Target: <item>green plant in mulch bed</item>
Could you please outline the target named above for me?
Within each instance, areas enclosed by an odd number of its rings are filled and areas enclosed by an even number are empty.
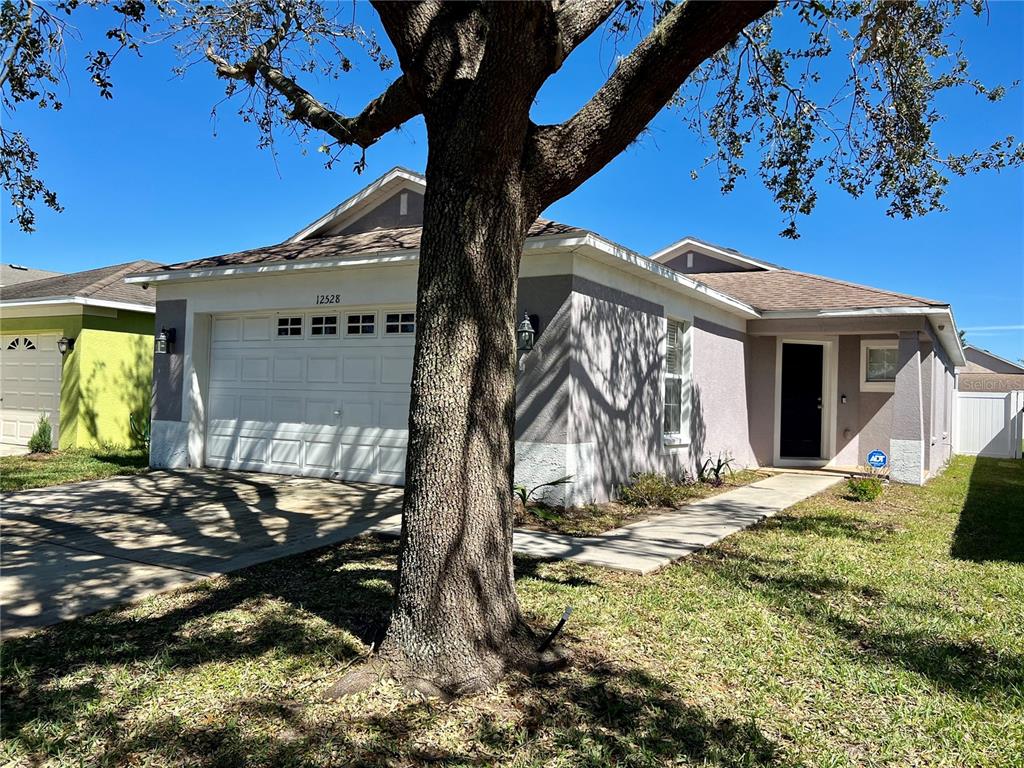
[[[618,493],[620,501],[633,506],[642,507],[670,507],[675,506],[684,500],[688,495],[685,486],[678,483],[666,475],[661,473],[645,472],[632,474],[629,482],[621,486]]]
[[[735,459],[726,453],[719,453],[717,458],[708,457],[700,467],[698,477],[699,482],[706,483],[715,487],[721,486],[724,482],[724,476],[726,472],[733,475],[732,464]]]

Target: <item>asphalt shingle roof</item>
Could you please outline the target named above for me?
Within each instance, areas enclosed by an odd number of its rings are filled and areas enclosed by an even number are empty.
[[[759,270],[713,273],[695,273],[686,276],[748,304],[761,311],[888,308],[893,307],[947,307],[947,303],[851,283],[832,278],[780,268],[768,271]],[[419,249],[422,228],[416,227],[378,229],[367,232],[306,239],[162,266],[161,271],[179,271],[309,260],[313,261],[394,251]],[[580,228],[539,218],[528,231],[527,238],[588,232]]]
[[[163,268],[167,271],[205,269],[256,264],[305,260],[318,260],[400,250],[417,250],[420,244],[421,226],[400,228],[384,228],[361,233],[337,235],[284,243],[248,250],[172,264]],[[579,228],[539,218],[528,231],[527,238],[580,232]]]
[[[904,307],[946,307],[949,303],[869,287],[818,275],[782,269],[768,271],[747,271],[689,274],[691,278],[742,301],[761,311],[810,310],[821,309],[858,309]]]
[[[61,274],[60,272],[33,268],[12,264],[0,264],[0,287],[5,287],[21,283],[45,278]]]
[[[61,297],[80,297],[153,306],[155,302],[155,291],[145,290],[139,284],[125,284],[123,279],[131,273],[156,271],[163,265],[145,260],[136,261],[68,274],[64,274],[21,283],[3,288],[0,292],[0,300],[9,301]]]

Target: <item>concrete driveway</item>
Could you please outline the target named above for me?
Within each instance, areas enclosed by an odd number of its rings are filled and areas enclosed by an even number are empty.
[[[0,497],[3,546],[0,558],[0,634],[8,637],[204,578],[344,540],[372,529],[392,534],[399,530],[402,490],[394,487],[228,471],[192,470],[149,474],[26,491]]]

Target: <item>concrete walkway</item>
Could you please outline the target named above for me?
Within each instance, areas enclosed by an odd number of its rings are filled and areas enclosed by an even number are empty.
[[[766,479],[686,506],[678,510],[590,537],[575,537],[544,532],[517,530],[514,537],[515,552],[540,558],[563,559],[635,573],[647,574],[710,545],[765,518],[773,515],[839,482],[843,478],[802,474],[778,474]]]
[[[196,581],[259,563],[346,540],[372,529],[382,532],[399,531],[402,491],[394,487],[242,472],[194,470],[161,472],[5,494],[0,499],[3,544],[0,563],[0,635],[8,637]]]
[[[239,472],[196,470],[177,472],[154,472],[139,476],[89,482],[2,495],[2,549],[0,553],[0,634],[8,637],[211,576],[349,539],[367,532],[398,536],[402,495],[401,488]],[[643,574],[658,569],[832,485],[841,478],[783,474],[693,504],[679,510],[592,537],[581,538],[523,530],[514,532],[515,552],[545,559],[564,559]]]

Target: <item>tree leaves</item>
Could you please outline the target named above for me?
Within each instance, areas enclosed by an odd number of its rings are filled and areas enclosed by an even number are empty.
[[[755,154],[757,172],[787,220],[781,235],[798,238],[797,218],[813,212],[820,182],[835,184],[856,198],[870,191],[888,203],[887,214],[907,219],[945,208],[943,199],[950,176],[1020,165],[1024,160],[1024,146],[1011,135],[965,153],[943,152],[938,146],[934,131],[943,116],[936,105],[945,92],[964,88],[995,102],[1006,94],[1006,85],[990,87],[972,76],[956,23],[967,10],[979,15],[984,6],[959,2],[791,2],[766,19],[748,27],[734,45],[710,59],[680,91],[675,102],[692,128],[712,146],[703,167],[716,166],[723,192],[729,193],[748,171],[748,154]],[[848,61],[848,70],[836,83],[834,61]],[[776,38],[789,40],[804,35],[801,45],[780,44]],[[801,24],[796,30],[785,21],[795,13]]]

